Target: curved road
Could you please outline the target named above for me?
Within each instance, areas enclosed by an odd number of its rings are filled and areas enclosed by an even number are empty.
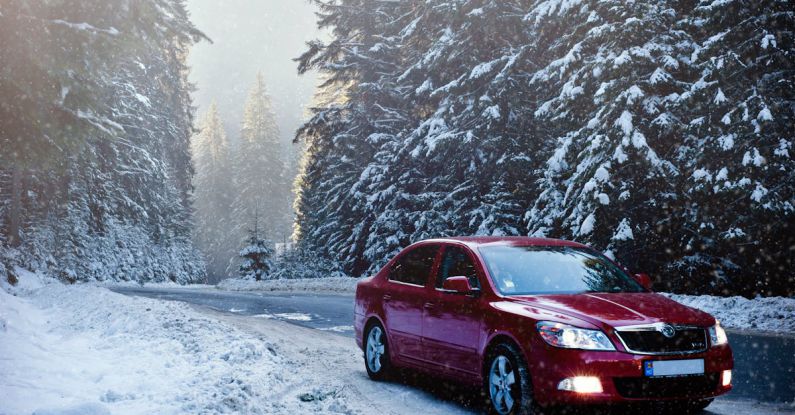
[[[353,337],[353,301],[351,295],[328,294],[292,293],[231,292],[212,289],[176,288],[112,287],[118,293],[161,299],[181,301],[210,308],[217,311],[259,318],[277,319],[302,326],[331,332],[346,336]],[[795,410],[795,341],[795,337],[760,333],[729,331],[728,335],[735,355],[734,390],[727,396],[731,399],[751,399],[756,401],[781,403]]]

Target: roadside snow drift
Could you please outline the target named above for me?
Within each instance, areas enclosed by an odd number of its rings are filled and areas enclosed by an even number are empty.
[[[0,414],[75,415],[136,414],[206,414],[229,413],[252,414],[460,414],[471,412],[453,402],[438,399],[424,391],[395,383],[370,381],[364,370],[361,352],[351,338],[266,318],[255,318],[193,307],[183,303],[122,295],[97,286],[76,285],[68,286],[53,282],[42,284],[35,275],[27,273],[18,286],[13,288],[0,284]]]
[[[356,285],[359,280],[355,278],[347,277],[323,277],[320,278],[284,279],[264,280],[260,281],[239,279],[232,278],[223,280],[217,285],[218,289],[230,291],[258,291],[281,292],[312,292],[335,293],[355,293]]]
[[[17,298],[0,288],[0,413],[4,414],[209,413],[299,413],[323,411],[324,407],[303,402],[299,395],[312,392],[297,387],[284,367],[289,365],[289,358],[281,355],[278,345],[240,331],[216,319],[204,316],[184,304],[123,296],[99,287],[85,286],[66,286],[57,283],[46,285]],[[333,404],[333,397],[327,397],[325,404]]]
[[[795,299],[782,297],[759,297],[750,300],[740,296],[728,297],[720,297],[705,295],[698,296],[670,294],[665,293],[666,296],[682,304],[708,312],[717,318],[724,327],[739,329],[752,329],[770,331],[795,333]]]

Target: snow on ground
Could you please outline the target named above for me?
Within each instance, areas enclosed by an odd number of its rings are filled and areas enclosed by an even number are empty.
[[[98,287],[50,284],[23,298],[0,291],[0,357],[0,385],[4,398],[0,403],[0,413],[207,413],[228,412],[265,413],[304,412],[317,405],[301,409],[300,388],[284,390],[285,385],[292,382],[282,368],[286,358],[279,354],[278,347],[265,340],[246,335],[216,320],[200,316],[184,304],[123,296]]]
[[[728,297],[681,295],[662,293],[668,297],[685,305],[705,311],[716,317],[724,327],[739,329],[752,329],[770,331],[795,333],[795,298],[777,297],[758,297],[750,300],[740,296]]]
[[[289,394],[275,400],[271,394],[284,383],[280,367],[283,360],[272,344],[243,334],[213,319],[197,316],[188,306],[178,303],[126,297],[99,287],[50,284],[24,297],[16,297],[0,290],[0,320],[4,328],[0,334],[0,389],[5,397],[0,403],[0,413],[21,413],[155,413],[280,412],[294,402]]]
[[[107,281],[105,282],[91,282],[90,284],[108,288],[119,287],[135,287],[158,288],[175,288],[198,289],[210,289],[215,288],[215,285],[205,284],[181,284],[169,281],[161,282],[148,282],[142,283],[131,281]]]
[[[216,286],[218,289],[230,291],[260,291],[283,292],[312,292],[335,293],[354,293],[358,279],[347,277],[325,277],[323,278],[288,279],[264,280],[260,281],[236,279],[227,279],[223,280]]]
[[[278,313],[274,314],[257,314],[253,317],[264,318],[269,318],[271,319],[276,318],[293,321],[310,321],[314,318],[311,315],[303,313]],[[230,312],[235,312],[234,310],[230,310]]]
[[[0,414],[86,414],[269,413],[427,413],[459,413],[461,408],[450,402],[439,402],[418,390],[402,390],[369,381],[362,367],[361,354],[351,339],[316,330],[304,329],[269,319],[240,318],[257,329],[244,331],[224,320],[232,317],[199,310],[183,303],[120,295],[98,286],[24,283],[25,289],[2,287],[0,295]],[[367,396],[388,393],[374,401]]]

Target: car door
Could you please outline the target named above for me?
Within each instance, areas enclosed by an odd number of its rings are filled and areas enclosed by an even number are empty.
[[[445,279],[455,276],[466,276],[473,288],[480,288],[482,279],[475,264],[474,257],[467,247],[450,244],[444,246],[433,289],[424,305],[423,326],[423,346],[425,353],[425,360],[432,362],[450,372],[463,372],[476,377],[480,368],[477,351],[481,333],[482,315],[479,296],[465,295],[449,293],[442,290],[442,285]]]
[[[403,253],[393,262],[388,275],[387,288],[384,292],[382,300],[386,323],[393,348],[399,358],[405,361],[422,361],[422,346],[421,341],[423,305],[427,302],[428,291],[430,290],[430,276],[433,270],[440,248],[439,244],[425,244],[411,249]]]

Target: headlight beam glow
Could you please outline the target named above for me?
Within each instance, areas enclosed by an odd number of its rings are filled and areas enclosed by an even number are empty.
[[[722,373],[722,387],[726,387],[731,385],[732,377],[732,371],[730,370],[724,370]]]
[[[712,346],[716,346],[728,344],[728,339],[725,330],[721,327],[720,322],[716,320],[716,324],[708,329],[711,343]]]
[[[558,390],[570,391],[580,393],[590,394],[595,393],[603,393],[603,388],[601,382],[598,377],[590,376],[576,376],[574,377],[566,378],[559,382],[558,386]]]

